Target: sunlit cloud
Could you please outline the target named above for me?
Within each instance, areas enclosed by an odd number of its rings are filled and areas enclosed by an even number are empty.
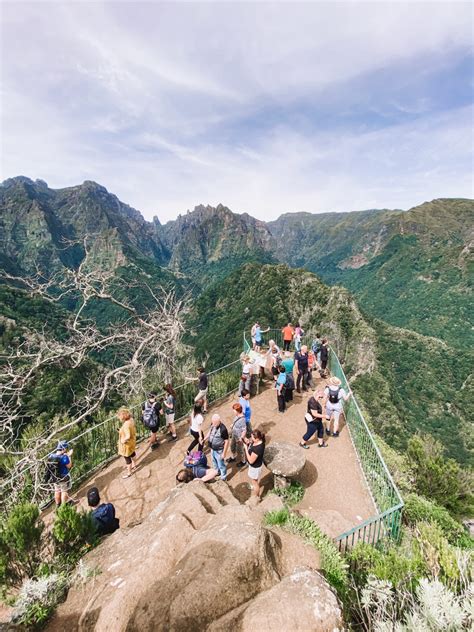
[[[223,204],[268,220],[288,211],[349,210],[378,207],[406,208],[434,197],[472,197],[472,6],[468,3],[205,3],[69,2],[37,3],[2,3],[2,146],[0,179],[21,174],[46,180],[52,187],[72,186],[86,179],[96,180],[150,218],[156,213],[163,222],[200,203]]]

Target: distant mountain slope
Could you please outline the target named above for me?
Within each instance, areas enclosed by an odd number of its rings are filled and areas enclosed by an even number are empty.
[[[474,325],[471,306],[472,272],[472,250],[474,243],[474,201],[462,199],[441,199],[425,203],[406,212],[388,211],[366,211],[358,213],[312,215],[304,214],[288,215],[268,224],[279,246],[277,256],[292,265],[302,265],[318,274],[329,283],[340,283],[352,290],[359,297],[361,307],[369,313],[392,324],[449,341],[452,346],[461,347],[474,342]]]
[[[92,241],[99,240],[97,251],[117,265],[122,264],[126,258],[149,257],[160,265],[166,264],[169,256],[151,224],[145,221],[139,212],[120,201],[103,187],[93,182],[86,182],[78,186],[56,190],[50,189],[42,180],[34,182],[27,178],[19,177],[4,181],[0,187],[0,263],[9,270],[18,273],[34,273],[37,266],[52,272],[64,266],[73,267],[82,259],[83,251],[80,245],[68,246],[67,242],[83,239],[85,235],[90,235]]]
[[[172,270],[191,276],[200,285],[221,278],[241,265],[251,261],[271,262],[275,260],[273,253],[275,246],[273,238],[264,222],[259,221],[247,214],[237,214],[221,204],[215,207],[201,205],[185,215],[180,215],[177,220],[169,222],[163,226],[161,234],[168,250],[172,253],[169,265]]]

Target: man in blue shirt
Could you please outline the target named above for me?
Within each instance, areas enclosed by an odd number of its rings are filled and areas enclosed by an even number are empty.
[[[251,409],[249,400],[250,398],[250,392],[244,388],[239,399],[239,403],[242,407],[243,412],[247,426],[247,436],[252,430],[250,421],[251,419]]]
[[[71,486],[71,480],[69,472],[72,466],[72,449],[68,451],[68,443],[65,441],[59,441],[55,452],[49,455],[47,464],[49,480],[52,480],[54,486],[55,502],[57,507],[68,502],[68,491]]]
[[[275,384],[277,392],[278,410],[280,413],[284,413],[286,409],[285,393],[286,383],[286,372],[285,368],[282,364],[279,368],[279,374]]]

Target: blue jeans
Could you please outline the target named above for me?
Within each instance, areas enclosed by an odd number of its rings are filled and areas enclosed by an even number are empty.
[[[225,461],[223,457],[223,451],[219,451],[211,450],[212,462],[213,466],[220,474],[221,480],[226,480],[227,474],[227,467]]]

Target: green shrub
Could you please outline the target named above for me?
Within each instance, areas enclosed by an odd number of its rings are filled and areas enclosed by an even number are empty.
[[[310,543],[319,551],[321,558],[321,568],[325,575],[328,581],[342,596],[346,590],[348,581],[347,566],[332,540],[332,539],[321,531],[317,524],[310,519],[291,512],[286,507],[284,509],[267,513],[265,516],[265,521],[267,525],[278,526],[282,527],[302,537]]]
[[[282,498],[286,505],[290,507],[294,506],[302,500],[304,496],[305,490],[304,486],[300,482],[296,481],[292,481],[289,487],[283,488],[276,488],[272,490],[272,492]]]
[[[413,526],[418,522],[422,521],[435,523],[442,531],[449,543],[458,547],[471,549],[474,548],[474,541],[468,534],[463,526],[453,518],[445,508],[437,504],[415,494],[410,494],[405,497],[404,520],[408,525]]]
[[[44,523],[39,519],[40,514],[38,506],[28,503],[22,503],[12,509],[5,519],[0,528],[0,579],[2,584],[17,585],[25,576],[34,576],[40,563],[41,539],[44,527]]]
[[[463,472],[458,464],[453,459],[445,458],[442,444],[429,435],[416,435],[408,441],[407,456],[413,474],[415,486],[419,494],[431,499],[455,513],[462,513],[472,507],[473,482],[472,473],[467,470]]]
[[[97,537],[92,517],[90,512],[77,511],[75,507],[67,504],[62,504],[57,511],[52,533],[56,554],[64,561],[74,564],[89,546],[97,543]]]

